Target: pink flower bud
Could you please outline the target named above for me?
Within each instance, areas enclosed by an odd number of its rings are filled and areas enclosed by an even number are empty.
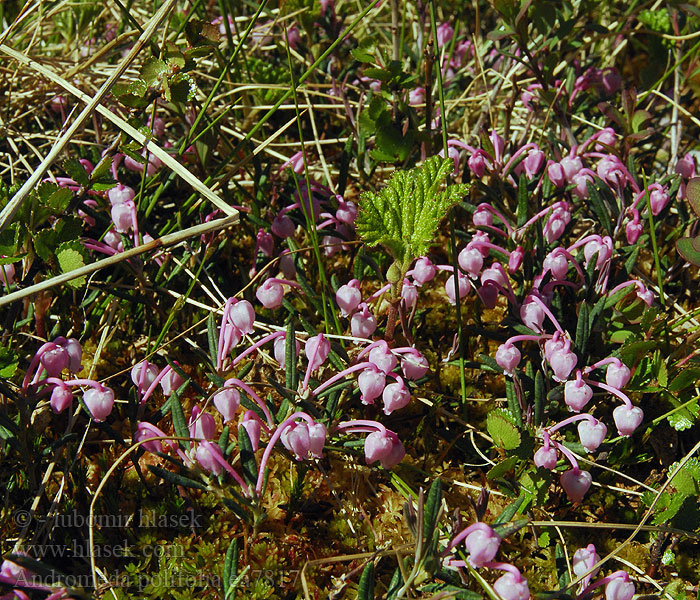
[[[120,183],[119,183],[108,191],[108,198],[112,206],[133,201],[136,192],[131,188]]]
[[[231,386],[225,386],[222,390],[216,393],[213,397],[213,403],[218,412],[222,415],[224,424],[232,420],[240,405],[240,395],[239,391]]]
[[[454,35],[454,29],[447,21],[438,26],[436,30],[437,36],[437,43],[439,48],[441,48],[445,45],[451,41]]]
[[[286,368],[286,337],[277,337],[274,342],[274,355],[281,368],[284,369]],[[295,343],[296,351],[295,353],[298,357],[301,347],[299,341],[295,339]]]
[[[560,164],[563,170],[565,178],[569,183],[573,183],[573,177],[580,172],[583,167],[580,157],[576,156],[569,155],[561,159]]]
[[[596,172],[600,178],[610,184],[619,184],[623,186],[627,183],[627,178],[624,166],[616,156],[612,155],[607,155],[600,160],[596,168]]]
[[[255,295],[264,307],[270,309],[275,309],[281,306],[284,293],[284,289],[280,283],[271,279],[267,279],[257,290]]]
[[[430,281],[435,277],[437,270],[428,257],[419,257],[414,266],[412,276],[416,284],[420,286]]]
[[[246,300],[242,300],[236,302],[230,306],[229,313],[229,318],[243,335],[253,333],[254,329],[255,312],[251,303]]]
[[[317,458],[322,458],[323,448],[325,444],[327,432],[325,425],[319,423],[308,425],[309,445],[309,451],[311,455]]]
[[[305,422],[293,424],[287,427],[281,437],[283,445],[291,452],[295,455],[297,461],[301,461],[308,457],[310,446],[310,442],[308,426]]]
[[[223,467],[220,461],[216,457],[221,455],[221,451],[218,445],[208,441],[203,441],[198,444],[196,452],[196,460],[202,467],[217,477],[223,472]]]
[[[532,147],[528,152],[527,156],[523,161],[523,167],[528,178],[531,179],[539,172],[543,165],[545,160],[545,154],[540,150]]]
[[[573,571],[576,576],[580,577],[590,569],[595,564],[600,561],[600,557],[596,552],[594,544],[589,544],[587,547],[576,550],[573,556],[572,563]],[[588,576],[593,577],[599,572],[599,567]]]
[[[612,240],[608,235],[600,241],[593,239],[585,244],[584,250],[585,263],[587,267],[594,255],[597,255],[596,262],[596,269],[601,270],[610,260],[612,256]]]
[[[557,460],[557,453],[555,448],[551,446],[547,448],[543,446],[534,454],[534,464],[537,466],[551,471],[556,468]]]
[[[364,449],[366,462],[368,465],[385,458],[392,450],[393,444],[390,438],[380,431],[376,431],[369,434],[365,440]]]
[[[362,301],[362,295],[359,286],[359,282],[357,279],[353,279],[349,283],[339,287],[336,293],[336,301],[341,310],[341,316],[346,317],[353,313]]]
[[[114,404],[114,392],[109,388],[103,388],[100,390],[91,387],[83,394],[83,400],[95,422],[103,422],[111,412]]]
[[[622,78],[618,70],[613,67],[611,67],[604,70],[601,79],[601,85],[607,95],[612,95],[619,91],[622,85]]]
[[[568,223],[569,222],[557,215],[552,215],[547,221],[543,230],[543,235],[547,243],[551,244],[562,236]]]
[[[408,279],[404,279],[404,283],[402,287],[401,296],[401,300],[404,307],[410,312],[417,304],[418,294],[417,289]]]
[[[274,239],[271,234],[260,228],[257,233],[256,238],[256,247],[264,256],[269,257],[273,256],[274,250]]]
[[[634,221],[628,221],[625,228],[626,237],[628,244],[632,245],[636,243],[641,235],[643,231],[643,227],[641,222],[632,220]]]
[[[68,370],[73,373],[78,373],[82,368],[81,362],[82,360],[82,347],[79,341],[74,338],[68,338],[60,344],[66,351],[69,357]]]
[[[478,205],[472,217],[472,221],[475,226],[491,226],[493,223],[493,215],[490,209],[489,211],[490,206],[486,203],[481,203],[483,204]]]
[[[146,361],[142,361],[134,366],[131,370],[131,380],[139,389],[142,392],[148,389],[159,374],[159,370],[157,366]],[[143,377],[143,381],[141,385],[139,385],[142,377]]]
[[[642,409],[636,406],[630,408],[625,405],[620,405],[613,410],[613,418],[618,432],[621,436],[630,437],[642,422],[644,417],[644,414]]]
[[[518,246],[517,248],[510,253],[508,264],[508,271],[512,274],[518,271],[522,265],[524,257],[524,250],[522,246]]]
[[[538,332],[543,331],[543,323],[546,315],[542,307],[532,299],[532,296],[528,296],[520,307],[520,316],[523,324],[532,330]]]
[[[417,87],[409,91],[409,106],[416,106],[425,103],[425,89],[422,87]]]
[[[458,256],[458,263],[461,269],[473,277],[478,277],[482,269],[484,260],[482,254],[477,248],[467,246],[461,250]]]
[[[616,577],[608,582],[605,588],[605,596],[606,600],[631,600],[635,593],[635,587],[633,582],[628,579],[621,577]]]
[[[521,359],[521,353],[515,345],[505,343],[500,345],[496,352],[495,359],[497,363],[508,375],[512,375],[514,370],[518,365]]]
[[[384,413],[388,415],[395,411],[407,406],[411,399],[409,391],[402,378],[399,377],[395,383],[390,384],[385,387],[382,395],[384,406]]]
[[[675,168],[675,172],[680,175],[684,178],[691,178],[695,176],[695,163],[692,154],[686,154],[683,158],[679,159],[677,163]]]
[[[545,359],[549,362],[551,358],[555,353],[564,351],[568,351],[569,347],[568,340],[562,337],[557,337],[556,332],[553,338],[547,340],[544,345],[544,351]]]
[[[469,157],[467,163],[469,168],[475,176],[476,178],[480,178],[484,175],[486,168],[486,162],[483,154],[481,151],[477,151]]]
[[[669,196],[666,188],[661,186],[658,184],[651,184],[649,187],[649,201],[653,215],[657,217],[669,202]]]
[[[291,218],[284,214],[278,214],[273,220],[271,226],[272,233],[283,239],[290,237],[294,234],[295,226]]]
[[[150,438],[159,437],[157,433],[152,430],[147,423],[139,422],[134,433],[133,442],[137,443]],[[164,451],[163,446],[160,440],[154,440],[143,443],[141,447],[146,451],[154,453]]]
[[[160,385],[164,395],[169,396],[180,387],[184,383],[184,379],[172,368],[160,381]]]
[[[454,275],[450,274],[445,284],[445,292],[451,305],[455,305],[456,301]],[[469,290],[469,286],[467,278],[462,273],[458,273],[459,296],[460,300],[466,296]]]
[[[497,162],[500,162],[501,158],[502,158],[505,145],[504,139],[494,130],[488,135],[491,142],[494,150],[494,157]]]
[[[123,246],[121,237],[114,229],[110,229],[103,237],[103,242],[113,249],[118,252],[123,252]]]
[[[112,206],[111,211],[111,218],[118,233],[128,233],[131,229],[133,225],[132,212],[134,208],[133,202],[123,202]]]
[[[3,583],[8,585],[25,584],[33,581],[34,575],[28,570],[9,560],[4,560],[0,568],[0,575],[4,578]],[[14,596],[14,593],[10,597]]]
[[[579,503],[583,498],[591,486],[592,481],[592,477],[589,472],[574,468],[561,474],[560,481],[563,488],[570,500],[575,503]]]
[[[419,351],[415,350],[414,352],[408,352],[403,355],[401,362],[401,368],[407,380],[416,380],[422,378],[429,371],[429,365],[427,359]]]
[[[361,399],[362,403],[368,405],[373,404],[375,399],[381,395],[386,385],[385,374],[375,367],[371,367],[362,371],[358,378],[358,387],[361,393]]]
[[[486,308],[491,309],[495,308],[498,300],[499,291],[493,283],[488,283],[482,286],[478,291],[478,294],[483,303]]]
[[[596,421],[583,420],[579,422],[577,427],[581,443],[583,445],[587,452],[594,452],[603,442],[607,434],[607,428],[603,422]]]
[[[498,593],[502,600],[528,600],[530,597],[530,593],[527,580],[520,576],[519,578],[513,573],[507,572],[497,580],[493,585],[494,590]]]
[[[200,411],[202,410],[197,405],[193,409],[189,424],[190,436],[194,438],[209,440],[213,439],[216,433],[216,426],[214,418],[210,414]]]
[[[293,259],[291,255],[288,250],[284,250],[280,255],[279,262],[279,267],[282,274],[285,279],[291,280],[295,280],[296,276],[296,267]]]
[[[72,404],[73,396],[71,389],[65,385],[56,385],[52,391],[50,399],[50,406],[55,413],[59,414],[68,408]]]
[[[62,346],[57,346],[42,353],[40,360],[40,362],[50,377],[58,377],[62,371],[68,367],[70,361],[70,357],[67,351]]]
[[[566,279],[569,267],[568,258],[561,252],[553,251],[546,256],[543,262],[543,270],[547,270],[551,271],[553,278],[558,281]]]
[[[565,382],[564,391],[564,401],[570,409],[575,412],[580,412],[587,404],[593,396],[593,392],[590,386],[582,382],[579,384],[577,381],[573,380]]]
[[[493,530],[487,531],[478,529],[468,534],[464,541],[466,549],[469,553],[468,560],[469,564],[475,568],[483,567],[485,563],[492,561],[495,557],[498,551],[502,539]]]
[[[648,305],[646,306],[651,306],[654,299],[654,295],[652,291],[646,288],[642,290],[638,289],[637,294],[638,297]]]
[[[338,208],[336,211],[336,219],[341,222],[351,227],[354,226],[358,211],[356,204],[351,201],[345,201],[339,196],[335,196],[338,200]]]
[[[547,168],[547,174],[551,182],[557,187],[563,187],[566,182],[566,175],[563,168],[560,163],[551,162]]]
[[[249,410],[244,413],[241,419],[239,426],[244,428],[248,436],[251,443],[251,446],[254,452],[258,450],[261,433],[261,425],[253,410]]]
[[[354,337],[368,338],[373,334],[377,327],[377,319],[370,313],[366,303],[361,303],[358,307],[358,311],[351,317],[351,332]]]
[[[589,195],[588,186],[588,182],[593,182],[592,176],[588,173],[577,173],[571,178],[571,183],[575,186],[572,191],[574,195],[581,199],[586,199]]]
[[[493,282],[504,288],[508,288],[508,282],[506,277],[502,269],[498,268],[494,264],[494,266],[488,268],[483,271],[480,278],[482,284],[485,284],[489,282]]]
[[[394,370],[398,362],[396,357],[390,350],[388,345],[385,341],[381,340],[370,350],[368,358],[369,362],[373,363],[377,368],[387,374]]]
[[[606,383],[610,386],[619,389],[624,388],[628,383],[631,377],[631,372],[629,368],[622,363],[617,364],[615,363],[610,363],[607,368],[606,373]]]
[[[313,372],[324,363],[328,356],[330,351],[330,344],[323,334],[319,334],[308,338],[305,345],[305,352],[308,360],[312,361],[310,367]]]
[[[14,264],[8,263],[9,264],[0,265],[0,281],[6,288],[10,286],[14,281],[16,272]]]
[[[549,361],[549,363],[554,373],[554,379],[561,382],[566,380],[577,364],[577,357],[572,351],[561,351],[553,353]]]

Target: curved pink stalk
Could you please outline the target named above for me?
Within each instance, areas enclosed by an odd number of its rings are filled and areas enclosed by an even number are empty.
[[[560,443],[551,440],[551,444],[555,446],[569,461],[575,471],[580,471],[580,469],[576,458],[571,451]]]
[[[543,310],[557,330],[563,335],[566,333],[559,323],[555,316],[552,313],[543,301],[535,295],[531,296],[532,301],[538,304]]]
[[[145,392],[141,400],[141,404],[145,403],[162,379],[169,373],[174,369],[168,365],[162,369],[160,373],[156,376],[154,380],[149,387]]]
[[[621,399],[625,404],[628,409],[634,408],[634,406],[630,399],[625,393],[618,389],[603,383],[595,382],[587,378],[584,378],[584,381],[588,384],[605,390]]]
[[[550,434],[567,425],[581,420],[588,420],[589,422],[596,423],[599,421],[591,415],[586,413],[580,413],[567,418],[558,423],[553,426],[547,428],[548,433]]]
[[[227,379],[227,382],[238,387],[248,394],[258,405],[264,414],[270,428],[274,427],[274,420],[267,406],[255,392],[255,391],[242,381],[236,378]]]
[[[23,380],[22,387],[22,391],[25,391],[29,385],[33,374],[38,367],[42,355],[47,351],[52,350],[58,347],[54,342],[46,342],[38,349],[33,358]]]
[[[624,365],[618,358],[614,357],[608,357],[597,362],[592,365],[588,366],[583,369],[582,374],[585,375],[591,372],[596,369],[609,364],[615,364],[618,368]]]
[[[342,371],[335,375],[313,390],[311,392],[312,395],[317,395],[332,385],[346,376],[359,370],[361,370],[374,365],[370,362],[363,362],[352,366]]]
[[[273,333],[272,333],[265,336],[259,340],[236,357],[233,361],[231,366],[233,367],[244,358],[266,343],[270,341],[279,337],[286,337],[286,331],[278,331]]]
[[[370,432],[379,431],[386,436],[387,430],[384,425],[376,421],[360,419],[357,420],[345,421],[338,424],[333,431],[359,432]]]

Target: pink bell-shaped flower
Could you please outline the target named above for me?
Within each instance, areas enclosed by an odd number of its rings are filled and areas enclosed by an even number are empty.
[[[637,220],[631,220],[633,221],[628,221],[625,227],[625,231],[627,242],[631,245],[636,243],[643,232],[643,227],[641,223]]]
[[[525,252],[522,246],[517,246],[510,254],[508,262],[508,270],[510,274],[514,273],[518,271],[522,265],[524,257]]]
[[[570,409],[575,412],[580,412],[587,404],[593,396],[593,392],[590,386],[581,381],[570,380],[566,382],[564,388],[564,401]]]
[[[281,437],[281,441],[286,448],[295,455],[297,461],[301,461],[308,457],[310,446],[310,442],[308,426],[305,422],[300,423],[295,423],[287,427]]]
[[[229,313],[229,317],[230,319],[243,335],[251,334],[254,330],[255,312],[251,303],[246,300],[242,300],[236,302],[230,306]]]
[[[7,287],[13,284],[14,282],[16,272],[14,264],[9,263],[4,265],[0,265],[0,282],[3,286]]]
[[[477,248],[467,246],[460,251],[458,258],[458,263],[461,269],[469,275],[475,278],[479,276],[483,267],[484,259],[481,253]]]
[[[419,351],[415,350],[415,351],[404,353],[401,362],[401,368],[407,380],[416,380],[422,378],[429,371],[429,364],[426,358]]]
[[[368,465],[380,460],[387,456],[391,451],[393,444],[390,438],[381,431],[376,431],[369,434],[365,440],[364,448],[366,461]]]
[[[590,543],[587,547],[576,550],[573,556],[572,563],[573,572],[577,577],[581,577],[585,573],[595,564],[600,561],[600,557],[597,553],[594,545]],[[589,578],[594,576],[599,572],[599,567],[589,575]]]
[[[606,236],[599,241],[595,239],[591,240],[584,245],[584,250],[585,263],[587,267],[594,255],[597,255],[596,262],[596,269],[599,270],[603,268],[603,266],[609,262],[612,256],[612,239],[608,236]]]
[[[261,424],[256,414],[252,410],[248,410],[243,415],[238,426],[245,429],[251,443],[252,448],[254,452],[258,450],[261,433]]]
[[[356,204],[351,201],[345,201],[339,196],[335,196],[338,200],[338,208],[335,215],[337,220],[351,227],[353,226],[357,217],[358,211]]]
[[[523,324],[533,331],[540,332],[543,330],[543,325],[545,317],[546,316],[543,308],[536,302],[532,298],[532,296],[528,296],[520,307],[520,316]]]
[[[135,208],[133,201],[129,201],[113,205],[111,209],[111,218],[117,232],[125,234],[129,232],[133,226],[132,210]]]
[[[65,337],[60,344],[67,353],[69,358],[68,365],[68,370],[73,373],[79,372],[82,368],[82,347],[79,341],[74,338],[65,339]]]
[[[398,361],[395,355],[391,351],[388,345],[385,341],[381,340],[369,352],[368,360],[380,370],[387,374],[393,371],[397,365]]]
[[[554,379],[561,382],[565,381],[569,376],[577,364],[577,357],[572,351],[561,351],[553,353],[549,360],[550,367],[551,367],[554,374]]]
[[[358,387],[361,393],[361,399],[362,403],[368,405],[373,404],[375,399],[381,395],[386,385],[385,373],[373,366],[362,371],[358,378]]]
[[[115,205],[133,201],[135,196],[135,192],[132,188],[119,183],[108,191],[108,198],[112,206]]]
[[[567,181],[571,183],[574,176],[580,172],[583,167],[580,157],[576,156],[569,155],[561,159],[560,164],[564,172],[564,175]]]
[[[377,327],[377,321],[373,314],[370,312],[366,303],[361,303],[358,307],[358,312],[354,313],[350,320],[351,332],[354,337],[368,338],[373,334]]]
[[[543,270],[548,270],[551,272],[554,279],[560,281],[565,279],[568,272],[569,266],[568,259],[563,253],[554,251],[545,257],[543,264]]]
[[[592,481],[592,477],[588,471],[583,471],[577,468],[574,468],[562,473],[560,479],[561,484],[570,500],[575,503],[579,503],[583,498],[591,486]]]
[[[534,458],[534,462],[537,467],[540,467],[551,471],[556,468],[557,460],[557,453],[555,448],[551,446],[546,448],[543,446],[535,452]]]
[[[294,234],[295,226],[291,218],[285,214],[279,214],[272,220],[271,229],[272,233],[283,239],[289,238]]]
[[[486,163],[484,155],[482,151],[478,150],[470,156],[467,162],[469,168],[475,176],[476,178],[480,179],[484,175],[486,168]]]
[[[502,600],[528,600],[530,597],[530,593],[527,580],[521,576],[518,578],[514,573],[506,572],[493,585],[494,590],[498,593]]]
[[[404,279],[404,281],[401,292],[401,299],[403,306],[405,306],[408,311],[412,310],[416,305],[418,296],[417,289],[408,279]]]
[[[619,434],[626,437],[631,436],[643,421],[644,415],[643,410],[638,406],[629,407],[625,405],[620,405],[613,410],[613,418]]]
[[[214,418],[209,414],[201,411],[199,407],[195,406],[192,411],[189,427],[190,436],[194,438],[209,440],[213,439],[216,433],[216,426]]]
[[[238,390],[231,386],[225,384],[225,388],[213,395],[213,403],[218,412],[222,415],[223,421],[225,424],[232,420],[240,405],[240,394]]]
[[[132,381],[140,390],[142,392],[148,389],[152,384],[154,382],[160,371],[156,365],[145,360],[132,367],[130,375]]]
[[[557,187],[563,187],[566,182],[566,175],[561,163],[551,162],[547,168],[547,174],[551,182]]]
[[[406,454],[405,449],[402,443],[394,432],[387,431],[388,436],[392,442],[392,446],[390,452],[382,458],[380,460],[381,466],[386,469],[390,469],[399,464]]]
[[[275,309],[282,305],[282,301],[284,294],[284,289],[280,283],[272,279],[267,279],[256,291],[256,297],[266,309]]]
[[[198,444],[196,452],[196,460],[202,467],[217,477],[223,472],[223,467],[219,459],[217,461],[217,455],[221,456],[221,451],[218,445],[208,441],[203,441]]]
[[[142,422],[139,422],[134,433],[133,442],[137,443],[150,438],[159,437],[158,433],[155,432],[150,424]],[[165,451],[160,440],[153,440],[148,442],[143,443],[141,447],[145,450],[153,453]]]
[[[40,357],[40,362],[50,377],[58,377],[63,370],[67,368],[70,362],[70,357],[67,351],[62,346],[57,346],[43,352]]]
[[[274,239],[270,233],[265,231],[264,229],[260,228],[257,233],[256,238],[256,246],[257,250],[261,252],[264,256],[269,257],[273,256],[274,248]]]
[[[594,452],[603,442],[607,434],[607,428],[604,423],[597,421],[583,420],[578,423],[577,427],[581,443],[583,445],[587,452]]]
[[[382,396],[384,404],[384,413],[388,415],[395,411],[405,407],[409,404],[411,398],[410,393],[402,378],[399,377],[395,383],[390,384],[385,387]]]
[[[615,364],[617,363],[610,363],[606,370],[606,382],[608,385],[617,389],[621,389],[625,387],[631,378],[631,370],[623,363]]]
[[[635,588],[634,583],[627,578],[621,577],[616,577],[608,582],[605,588],[605,596],[606,600],[631,600],[635,593]]]
[[[514,370],[518,365],[521,359],[521,354],[517,347],[512,344],[505,343],[500,345],[496,352],[495,359],[498,365],[504,370],[506,374],[511,375],[513,374]]]
[[[479,297],[483,303],[486,308],[491,309],[495,308],[498,300],[499,292],[498,288],[491,282],[490,282],[478,288],[478,293]]]
[[[336,293],[336,301],[341,310],[341,316],[346,317],[354,312],[362,301],[362,295],[359,286],[359,282],[357,279],[353,279],[349,283],[339,287]]]
[[[274,355],[281,368],[284,369],[286,368],[286,341],[285,337],[276,337],[274,343]],[[295,344],[296,350],[295,355],[298,356],[301,348],[299,341],[295,339]]]
[[[649,187],[649,201],[653,215],[657,217],[669,202],[669,196],[666,188],[658,184],[651,184]]]
[[[326,439],[327,433],[326,427],[321,423],[316,423],[308,425],[309,445],[309,451],[311,455],[317,458],[322,458],[322,454]]]
[[[58,414],[64,411],[72,404],[73,394],[70,388],[65,385],[56,385],[52,391],[50,399],[50,404],[53,411]]]
[[[482,203],[477,206],[475,211],[472,216],[472,221],[475,226],[480,227],[491,226],[493,223],[493,215],[490,209],[490,206],[486,203]]]
[[[469,564],[475,568],[480,568],[494,559],[498,551],[502,539],[492,530],[488,531],[480,529],[477,529],[468,534],[464,541],[466,549],[469,553],[468,560]]]
[[[315,371],[317,369],[324,363],[328,356],[330,351],[330,344],[323,334],[319,334],[308,338],[305,345],[305,351],[307,358],[311,363],[310,367],[311,371]]]
[[[537,148],[531,148],[528,153],[522,164],[526,174],[529,179],[533,179],[543,166],[545,160],[545,156],[543,152]]]
[[[160,385],[165,396],[169,396],[180,387],[184,383],[184,379],[172,368],[160,381]]]
[[[104,387],[101,390],[91,387],[83,394],[83,400],[95,422],[103,422],[111,412],[114,404],[114,393],[110,388]]]
[[[455,305],[456,301],[454,274],[450,274],[445,284],[445,292],[451,305]],[[461,273],[458,273],[458,278],[459,296],[460,300],[466,296],[469,290],[468,278]]]
[[[426,257],[419,257],[414,266],[412,276],[416,284],[420,286],[430,281],[435,277],[437,270],[433,263]]]

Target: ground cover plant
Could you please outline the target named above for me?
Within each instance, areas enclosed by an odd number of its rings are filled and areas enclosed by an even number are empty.
[[[700,514],[698,299],[700,180],[697,176],[699,11],[692,3],[519,0],[350,2],[345,0],[104,2],[6,2],[1,3],[0,296],[1,598],[460,598],[469,600],[698,598]]]

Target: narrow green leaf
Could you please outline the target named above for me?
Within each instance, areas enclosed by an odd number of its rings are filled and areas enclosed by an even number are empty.
[[[183,391],[188,382],[187,380],[181,387],[170,395],[168,402],[172,418],[174,431],[178,437],[185,438],[189,438],[190,434],[189,429],[180,400],[181,390]],[[185,448],[185,442],[180,439],[179,443],[181,447]]]
[[[235,579],[238,573],[239,552],[238,547],[238,538],[234,538],[229,545],[225,557],[223,573],[223,588],[225,594]]]
[[[250,485],[255,486],[258,475],[258,467],[252,445],[247,431],[245,427],[239,425],[238,434],[238,439],[240,454],[240,459],[243,477],[246,482]]]
[[[206,486],[202,483],[159,467],[152,465],[147,465],[149,470],[162,479],[175,485],[197,489],[206,490]]]
[[[207,320],[207,337],[211,364],[215,367],[217,363],[218,347],[218,338],[216,332],[216,323],[213,312],[211,312]]]
[[[369,561],[363,571],[358,586],[358,591],[357,600],[374,600],[375,572],[373,561]]]
[[[546,397],[546,392],[544,378],[542,372],[538,370],[535,376],[534,383],[534,403],[533,424],[536,426],[542,424],[542,419]]]
[[[437,477],[433,482],[430,489],[425,503],[424,512],[424,541],[425,547],[429,548],[432,543],[439,516],[442,499],[442,481]]]
[[[581,355],[585,355],[585,349],[588,341],[589,335],[590,311],[586,302],[582,302],[580,306],[576,331],[575,347]]]
[[[285,335],[285,388],[292,390],[297,390],[297,366],[296,343],[294,319],[291,318],[288,323]]]

